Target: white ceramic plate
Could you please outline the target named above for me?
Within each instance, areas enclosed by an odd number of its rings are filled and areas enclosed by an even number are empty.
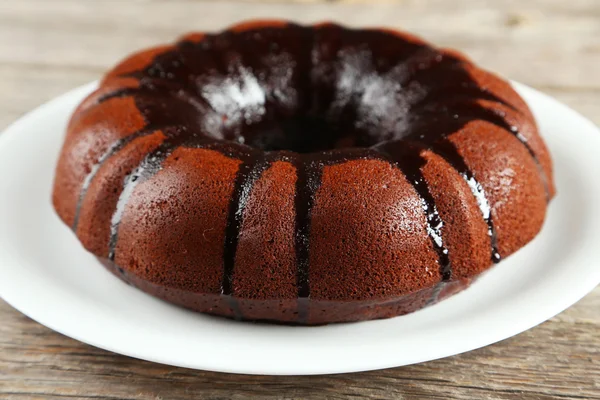
[[[512,336],[543,322],[576,302],[600,282],[600,214],[597,209],[600,204],[600,132],[588,121],[570,109],[541,93],[519,84],[514,84],[531,106],[554,158],[558,191],[541,234],[529,245],[488,272],[466,291],[436,305],[409,315],[386,320],[318,327],[294,327],[236,322],[189,312],[151,297],[123,283],[104,269],[91,254],[85,252],[69,229],[61,223],[51,207],[50,196],[54,167],[68,118],[78,102],[96,86],[92,83],[74,90],[42,106],[19,120],[0,136],[0,295],[14,307],[35,320],[63,334],[98,347],[134,357],[177,366],[228,372],[258,374],[314,374],[351,372],[399,366],[445,357],[484,346]]]

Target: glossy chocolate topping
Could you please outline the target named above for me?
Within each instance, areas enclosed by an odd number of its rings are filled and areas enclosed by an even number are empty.
[[[133,97],[146,122],[146,126],[116,142],[101,156],[84,181],[77,205],[74,226],[76,230],[82,202],[101,165],[134,140],[161,130],[165,136],[164,142],[148,155],[126,179],[111,221],[109,259],[114,261],[121,217],[134,188],[158,172],[166,158],[179,147],[210,148],[240,161],[229,206],[224,244],[224,268],[220,294],[227,297],[236,318],[244,317],[233,296],[233,274],[239,235],[252,187],[275,161],[289,161],[296,169],[295,222],[295,250],[297,269],[298,321],[303,323],[307,317],[306,305],[311,293],[309,275],[311,213],[324,166],[360,159],[383,160],[400,169],[421,199],[427,233],[436,252],[442,281],[451,281],[453,272],[442,228],[445,224],[422,172],[424,150],[440,156],[462,176],[476,199],[490,236],[492,261],[501,260],[489,201],[483,187],[448,136],[472,121],[483,120],[503,129],[518,139],[539,166],[539,161],[525,138],[502,112],[502,107],[516,111],[512,105],[479,85],[468,72],[469,62],[422,43],[381,30],[353,30],[330,24],[312,27],[287,24],[203,36],[197,40],[181,40],[172,49],[157,55],[149,66],[123,75],[138,80],[138,87],[120,88],[99,98],[99,103],[118,97]]]

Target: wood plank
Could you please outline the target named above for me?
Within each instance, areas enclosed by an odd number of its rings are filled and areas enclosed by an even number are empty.
[[[409,1],[377,5],[325,3],[308,6],[296,3],[253,4],[226,1],[216,2],[173,1],[165,2],[84,2],[38,1],[4,2],[0,9],[0,63],[27,63],[105,68],[133,50],[171,40],[188,30],[216,30],[240,20],[259,17],[292,18],[303,23],[332,19],[353,26],[390,26],[410,30],[440,45],[460,48],[484,66],[530,85],[540,86],[600,88],[600,76],[597,72],[600,64],[600,19],[597,4],[594,0],[565,2],[560,0],[538,1],[521,5],[516,1],[501,2],[466,0],[451,2],[440,0],[425,2]]]
[[[561,100],[600,125],[600,38],[600,2],[593,0],[537,0],[523,1],[471,0],[395,0],[251,0],[229,1],[187,0],[122,1],[32,0],[13,1],[0,0],[0,130],[34,107],[70,89],[100,77],[103,71],[132,50],[171,40],[188,30],[216,30],[240,20],[259,17],[292,18],[300,22],[335,20],[351,26],[390,26],[410,30],[440,45],[459,48],[486,67],[511,78],[533,86]],[[0,399],[93,399],[226,399],[358,398],[391,399],[600,399],[600,286],[573,307],[537,327],[515,337],[473,352],[418,365],[364,373],[303,377],[280,377],[233,375],[171,367],[138,360],[100,350],[52,332],[0,302]]]
[[[0,304],[0,313],[3,323],[0,329],[0,394],[7,394],[3,384],[8,382],[14,398],[26,398],[33,393],[84,397],[90,394],[130,399],[145,398],[183,399],[190,394],[202,394],[203,398],[227,398],[234,393],[241,393],[237,398],[345,398],[352,397],[390,399],[394,398],[487,399],[548,399],[571,398],[600,399],[600,364],[599,331],[600,287],[592,293],[566,312],[527,332],[494,345],[458,356],[417,365],[372,372],[306,377],[277,377],[234,375],[184,369],[137,360],[100,350],[57,334],[9,308],[5,303]]]

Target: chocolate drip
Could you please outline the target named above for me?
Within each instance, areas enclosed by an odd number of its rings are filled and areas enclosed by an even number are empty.
[[[342,150],[324,152],[316,154],[298,155],[293,160],[297,175],[296,184],[295,208],[296,212],[295,229],[295,249],[297,269],[298,307],[298,323],[306,323],[309,315],[310,283],[309,277],[310,267],[310,240],[312,212],[316,194],[321,184],[322,173],[325,166],[335,165],[353,160],[366,159],[381,159],[381,155],[372,149],[350,148]]]
[[[108,259],[113,262],[115,258],[115,250],[118,239],[118,229],[126,206],[132,193],[137,185],[143,182],[160,170],[162,162],[173,149],[173,144],[170,142],[165,142],[156,149],[147,155],[139,166],[128,175],[124,181],[123,189],[120,195],[114,212],[111,219]]]
[[[444,288],[449,283],[446,281],[440,281],[434,288],[431,295],[427,301],[425,306],[429,306],[434,304],[438,302],[438,300],[439,296]]]
[[[116,141],[99,157],[97,162],[92,167],[90,171],[86,176],[82,184],[76,206],[74,221],[72,228],[73,231],[77,231],[82,205],[90,185],[100,169],[106,161],[121,150],[128,144],[138,138],[150,135],[161,129],[169,128],[169,126],[155,126],[147,125],[147,126],[123,138]]]
[[[500,261],[501,257],[498,250],[497,235],[492,218],[490,205],[482,185],[478,182],[473,173],[467,165],[452,142],[447,139],[444,139],[432,144],[430,148],[431,150],[446,160],[465,180],[477,202],[483,217],[488,227],[488,235],[490,236],[491,250],[491,260],[496,263]]]
[[[516,125],[512,125],[508,122],[504,111],[497,109],[487,108],[472,101],[460,102],[456,104],[451,104],[445,107],[445,112],[451,117],[451,121],[444,121],[446,128],[444,129],[453,128],[457,129],[468,122],[474,120],[483,120],[499,127],[511,134],[524,146],[536,164],[543,185],[547,200],[550,201],[550,192],[548,183],[548,179],[537,156],[529,144],[527,138],[521,133]],[[433,109],[429,113],[438,113],[441,111]],[[445,138],[447,134],[438,136]]]
[[[264,173],[278,157],[276,154],[272,153],[267,156],[251,153],[242,157],[243,162],[240,165],[235,179],[232,197],[230,202],[225,233],[224,256],[224,267],[221,288],[221,294],[226,297],[228,302],[234,313],[234,317],[239,320],[243,317],[236,300],[233,296],[233,276],[239,237],[245,210],[247,203],[254,185]]]
[[[132,96],[134,96],[142,90],[138,87],[124,87],[126,88],[121,87],[112,91],[101,96],[97,100],[97,104],[107,101],[114,98],[122,98]]]
[[[392,69],[387,73],[387,77],[396,81],[402,85],[406,85],[414,81],[420,80],[420,77],[434,72],[440,68],[451,68],[461,63],[461,61],[457,59],[443,55],[436,49],[432,47],[424,45],[418,45],[408,57],[400,62],[396,68]]]
[[[162,163],[166,158],[178,145],[177,141],[172,139],[167,139],[153,151],[147,154],[143,161],[125,178],[123,188],[116,205],[115,211],[112,216],[111,221],[108,258],[111,262],[115,260],[115,250],[118,240],[118,234],[119,226],[130,197],[138,184],[142,183],[157,173],[162,167]]]
[[[303,160],[300,157],[295,163],[297,176],[296,183],[296,188],[295,207],[296,211],[295,234],[295,248],[297,268],[298,308],[298,323],[306,322],[308,318],[308,300],[310,296],[309,276],[310,254],[310,240],[311,214],[314,203],[316,193],[321,183],[322,165],[314,160]]]
[[[430,90],[417,101],[411,104],[411,111],[414,112],[424,108],[440,107],[440,103],[452,101],[466,101],[473,102],[477,100],[483,100],[498,103],[511,109],[516,112],[521,113],[513,105],[492,93],[488,90],[472,82],[462,82],[462,83],[429,88]]]
[[[164,130],[167,137],[156,149],[146,155],[142,161],[124,180],[123,188],[120,195],[114,212],[111,219],[108,260],[114,261],[115,257],[115,250],[118,240],[118,235],[119,227],[124,211],[135,188],[140,184],[146,181],[162,169],[162,165],[164,161],[173,151],[182,146],[192,146],[198,148],[215,148],[221,150],[224,154],[229,155],[231,151],[228,146],[221,146],[217,143],[209,141],[195,134],[187,132],[186,128],[170,128]]]
[[[230,203],[225,234],[224,259],[224,270],[221,288],[221,294],[229,297],[232,293],[232,280],[239,233],[242,223],[245,208],[250,195],[251,190],[254,184],[260,177],[263,172],[268,166],[266,160],[250,155],[240,165],[234,183],[234,187]]]
[[[420,153],[424,149],[409,142],[403,142],[399,141],[386,144],[375,148],[386,158],[401,170],[415,190],[420,198],[426,218],[426,231],[438,256],[438,262],[442,281],[449,281],[452,276],[452,270],[448,250],[444,243],[442,231],[444,224],[440,216],[436,206],[435,200],[429,190],[427,182],[420,169],[427,163]]]

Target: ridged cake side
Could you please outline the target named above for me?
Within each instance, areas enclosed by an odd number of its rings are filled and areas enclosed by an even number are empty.
[[[83,245],[123,279],[149,293],[197,311],[244,319],[314,324],[389,317],[414,311],[460,290],[493,264],[527,244],[541,229],[549,199],[554,195],[551,159],[525,103],[506,81],[478,68],[458,52],[436,49],[411,35],[385,30],[351,30],[330,23],[306,27],[279,21],[247,22],[215,35],[197,33],[184,36],[177,44],[158,47],[134,54],[115,67],[73,114],[57,168],[52,202],[63,221],[73,228]]]

